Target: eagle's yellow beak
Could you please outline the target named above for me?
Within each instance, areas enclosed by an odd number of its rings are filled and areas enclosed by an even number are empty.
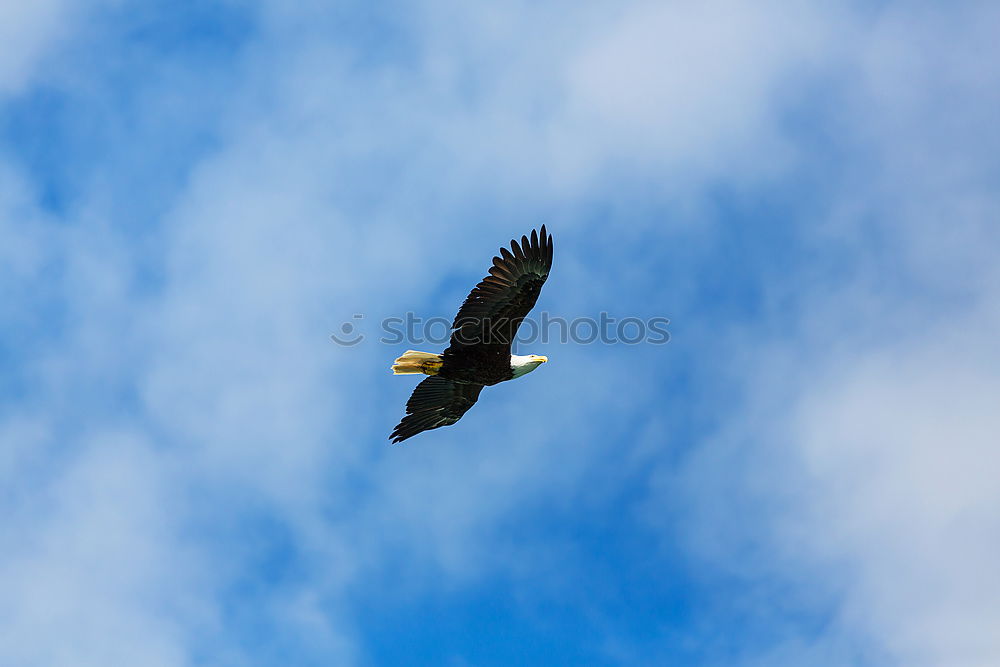
[[[543,363],[548,361],[548,359],[546,356],[538,355],[533,355],[534,359],[535,360],[540,362]]]

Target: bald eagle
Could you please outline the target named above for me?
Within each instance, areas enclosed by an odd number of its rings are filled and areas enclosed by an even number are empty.
[[[449,347],[441,354],[409,350],[395,360],[391,368],[394,374],[421,374],[430,376],[418,384],[406,405],[406,414],[389,436],[393,443],[398,443],[424,431],[454,424],[474,405],[484,387],[523,376],[548,360],[544,355],[512,355],[511,348],[520,324],[536,302],[552,264],[553,244],[543,225],[539,231],[510,242],[510,251],[502,247],[486,277],[473,289],[460,308],[452,324]]]

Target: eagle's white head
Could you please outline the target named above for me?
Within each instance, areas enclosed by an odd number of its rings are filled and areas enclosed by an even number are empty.
[[[531,372],[541,364],[548,361],[547,357],[539,355],[511,355],[511,366],[513,373],[513,377],[517,378]]]

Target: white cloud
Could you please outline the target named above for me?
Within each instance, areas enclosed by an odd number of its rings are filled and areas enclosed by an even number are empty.
[[[184,547],[176,541],[164,475],[157,467],[157,458],[140,436],[128,433],[103,433],[94,436],[73,452],[58,446],[63,463],[46,465],[47,476],[31,475],[33,486],[13,507],[5,507],[4,559],[0,565],[0,579],[7,600],[1,622],[4,661],[24,665],[99,665],[114,664],[175,665],[184,664],[183,648],[177,641],[180,630],[177,618],[183,614],[193,621],[198,608],[186,597],[191,588]],[[24,444],[41,449],[48,443],[36,437],[32,443],[4,441],[4,449]],[[15,484],[30,469],[22,467],[6,482]]]
[[[72,23],[73,5],[62,0],[42,0],[29,3],[7,2],[0,4],[0,43],[4,44],[0,59],[0,93],[15,93],[23,88],[35,72],[35,68],[51,44],[61,38]]]
[[[1000,623],[1000,580],[993,565],[1000,557],[1000,521],[996,513],[1000,498],[996,481],[1000,466],[997,436],[1000,426],[994,399],[1000,392],[1000,360],[993,343],[1000,330],[1000,313],[994,309],[928,329],[928,340],[910,343],[864,356],[826,378],[820,377],[794,410],[792,437],[804,467],[803,524],[796,524],[785,547],[788,552],[806,552],[821,562],[840,563],[852,572],[841,619],[853,632],[872,635],[898,660],[907,664],[994,664],[1000,654],[1000,643],[994,630]]]
[[[995,4],[963,2],[946,10],[929,6],[888,6],[860,23],[838,67],[851,78],[836,96],[843,106],[826,114],[842,145],[857,151],[849,170],[831,174],[830,204],[804,225],[804,238],[841,251],[846,264],[810,275],[810,284],[770,284],[769,303],[794,305],[788,328],[770,340],[749,329],[740,333],[742,360],[724,374],[744,388],[747,403],[677,469],[664,465],[656,478],[651,517],[672,536],[678,531],[691,552],[740,579],[781,589],[787,607],[833,619],[808,633],[792,627],[779,645],[741,655],[746,662],[769,664],[841,664],[851,662],[990,665],[1000,660],[995,630],[1000,622],[1000,582],[993,564],[1000,560],[996,395],[1000,395],[1000,363],[995,342],[1000,333],[1000,275],[996,268],[997,229],[996,158],[1000,138],[991,119],[1000,107],[996,86],[996,47],[989,37],[999,24]],[[755,611],[764,619],[776,602],[762,600]]]
[[[603,144],[601,149],[623,160],[644,159],[687,175],[695,171],[696,182],[707,177],[746,178],[749,171],[772,173],[776,167],[786,167],[788,148],[780,137],[778,112],[789,85],[838,54],[833,40],[844,38],[846,25],[836,13],[797,3],[757,3],[752,6],[739,2],[717,1],[696,3],[639,3],[623,9],[570,64],[568,75],[571,104],[579,117],[586,119],[586,137]]]

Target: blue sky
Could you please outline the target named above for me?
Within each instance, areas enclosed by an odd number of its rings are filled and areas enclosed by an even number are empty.
[[[0,663],[13,665],[646,664],[749,665],[992,665],[1000,661],[999,505],[1000,285],[1000,90],[999,11],[993,2],[854,2],[831,8],[808,2],[514,3],[209,2],[181,10],[172,3],[46,0],[0,8],[0,418]],[[490,388],[460,423],[391,447],[386,439],[415,383],[386,369],[407,346],[378,344],[378,321],[390,316],[450,317],[502,243],[544,222],[556,239],[554,270],[537,306],[557,317],[670,317],[669,345],[533,344],[552,361],[516,383]],[[366,341],[339,348],[328,337],[358,313]]]

